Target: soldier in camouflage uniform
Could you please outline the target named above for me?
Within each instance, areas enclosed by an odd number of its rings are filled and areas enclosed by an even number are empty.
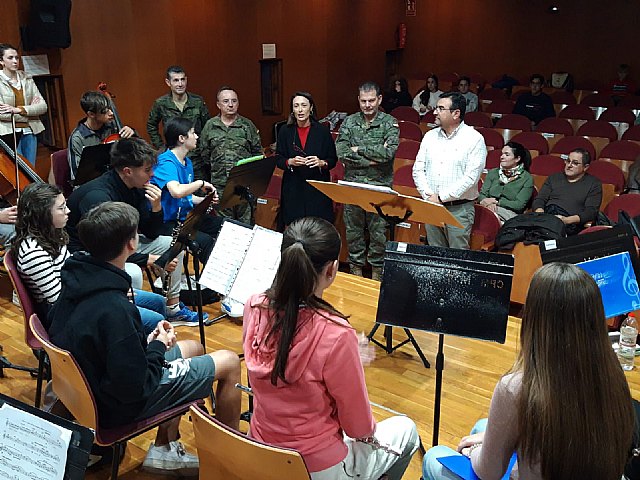
[[[348,116],[342,124],[336,143],[337,156],[345,166],[345,180],[373,185],[391,186],[393,178],[393,161],[399,142],[399,127],[396,118],[378,111],[382,98],[378,84],[367,82],[360,86],[358,98],[361,112]],[[376,214],[368,212],[355,205],[344,205],[344,220],[346,228],[346,235],[349,251],[349,261],[351,273],[362,276],[362,269],[366,259],[372,268],[372,279],[380,280],[386,241],[386,222]],[[369,233],[369,246],[367,255],[364,234],[365,226]]]
[[[198,141],[200,147],[203,160],[211,168],[210,181],[222,197],[231,168],[235,166],[238,160],[262,154],[261,140],[257,128],[250,120],[238,114],[239,103],[237,93],[231,87],[223,86],[218,91],[216,104],[221,114],[210,119],[204,127]],[[246,223],[250,223],[250,211],[248,204],[244,203],[229,209],[225,209],[220,212],[223,216],[237,219]]]
[[[147,120],[147,129],[152,145],[159,150],[164,150],[164,142],[159,132],[160,122],[165,123],[168,119],[176,116],[188,119],[193,122],[195,132],[199,135],[210,116],[206,103],[201,96],[187,92],[187,77],[182,67],[173,65],[167,69],[165,82],[170,89],[169,93],[155,100]],[[189,154],[194,166],[194,171],[198,171],[202,164],[199,148]]]

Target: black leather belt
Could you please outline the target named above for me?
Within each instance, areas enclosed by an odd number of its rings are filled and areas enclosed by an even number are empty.
[[[473,200],[461,199],[462,200],[457,200],[446,202],[441,203],[446,207],[456,206],[465,204],[471,202],[473,202]]]

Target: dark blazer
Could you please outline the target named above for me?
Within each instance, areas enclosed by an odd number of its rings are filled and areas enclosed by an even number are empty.
[[[297,219],[307,216],[314,216],[323,218],[333,223],[334,219],[333,205],[330,199],[305,181],[309,180],[330,181],[330,169],[334,168],[337,162],[337,158],[334,141],[328,128],[313,120],[311,126],[304,149],[302,149],[300,139],[297,132],[297,124],[285,125],[280,128],[277,139],[276,160],[277,167],[284,171],[281,192],[279,222],[280,226],[285,226]],[[290,167],[286,165],[287,159],[297,156],[310,156],[314,155],[328,163],[328,168]]]

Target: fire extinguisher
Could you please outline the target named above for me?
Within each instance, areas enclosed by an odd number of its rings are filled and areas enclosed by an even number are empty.
[[[406,37],[407,31],[406,24],[401,22],[398,26],[396,33],[397,47],[399,49],[401,49],[405,48],[406,44]]]

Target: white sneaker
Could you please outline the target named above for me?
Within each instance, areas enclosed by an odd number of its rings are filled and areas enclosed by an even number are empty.
[[[198,475],[199,469],[199,461],[196,455],[188,454],[180,441],[174,441],[162,446],[156,446],[152,442],[144,460],[142,467],[145,471],[162,474],[174,474],[177,476],[194,476]]]
[[[220,303],[222,312],[227,314],[230,318],[239,318],[243,316],[244,310],[244,304],[231,299],[231,298],[225,296],[221,299]]]

